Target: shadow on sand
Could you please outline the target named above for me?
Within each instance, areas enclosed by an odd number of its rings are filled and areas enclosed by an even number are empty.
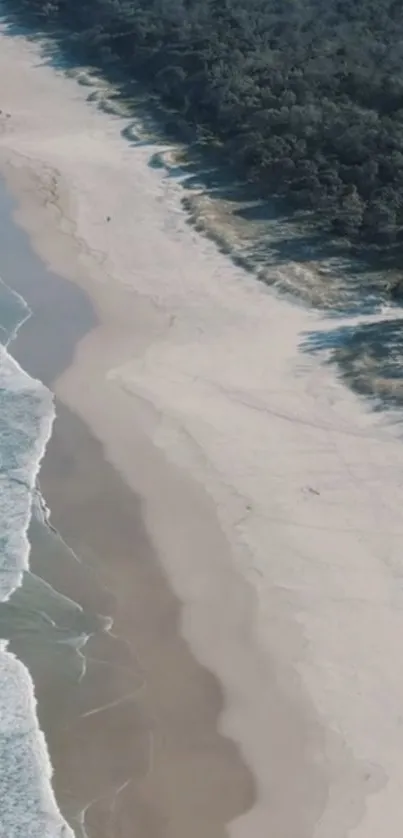
[[[322,332],[313,332],[306,335],[302,347],[304,351],[315,354],[322,353],[326,356],[326,363],[336,366],[343,380],[359,395],[369,397],[375,410],[403,408],[403,315],[396,310],[396,319],[381,319],[375,322],[367,322],[341,326]]]

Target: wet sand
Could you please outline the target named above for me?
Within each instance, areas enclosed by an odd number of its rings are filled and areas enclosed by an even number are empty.
[[[85,652],[88,664],[86,676],[64,699],[70,715],[76,699],[78,712],[53,744],[53,734],[49,741],[52,752],[58,755],[61,785],[56,776],[55,789],[61,800],[65,786],[84,804],[96,799],[85,820],[90,836],[138,835],[143,836],[225,836],[225,825],[251,806],[254,798],[253,783],[234,744],[217,733],[222,704],[222,695],[215,679],[196,663],[179,632],[180,608],[163,575],[144,528],[140,504],[102,457],[102,451],[77,418],[61,411],[43,471],[43,489],[53,506],[52,520],[87,565],[91,566],[109,595],[102,611],[112,615],[115,641],[101,636],[89,642]],[[110,704],[106,709],[83,718],[79,716]],[[96,664],[94,657],[107,663]]]

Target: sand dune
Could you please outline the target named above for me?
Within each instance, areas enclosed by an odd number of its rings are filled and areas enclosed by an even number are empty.
[[[130,487],[143,497],[148,529],[167,577],[183,604],[183,633],[197,657],[221,679],[226,703],[221,728],[237,742],[257,781],[258,799],[254,808],[227,827],[232,836],[291,838],[399,837],[402,829],[403,755],[403,680],[399,660],[403,623],[402,555],[403,517],[403,453],[398,424],[369,410],[334,377],[318,355],[313,359],[299,350],[305,333],[327,327],[319,315],[290,304],[245,274],[188,226],[181,204],[182,187],[147,164],[156,147],[130,144],[120,134],[128,121],[102,112],[86,100],[89,90],[41,61],[39,47],[2,33],[0,41],[0,108],[12,116],[1,123],[0,166],[19,201],[18,220],[29,232],[39,253],[53,268],[84,286],[95,306],[101,323],[79,346],[74,364],[55,385],[59,397],[87,422]],[[303,271],[291,263],[281,271]]]

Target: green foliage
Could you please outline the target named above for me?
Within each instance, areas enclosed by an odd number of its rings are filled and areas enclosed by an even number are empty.
[[[403,241],[403,5],[400,0],[186,0],[9,0],[9,5],[64,27],[85,46],[89,60],[114,62],[129,75],[150,85],[188,124],[202,127],[206,135],[216,139],[224,154],[248,180],[256,184],[262,197],[280,193],[294,206],[316,213],[317,219],[336,234],[385,246]]]

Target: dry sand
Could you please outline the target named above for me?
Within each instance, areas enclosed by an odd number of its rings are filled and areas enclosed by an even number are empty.
[[[120,134],[127,121],[107,115],[86,101],[88,90],[42,61],[38,46],[2,35],[0,42],[0,107],[7,112],[0,141],[0,165],[19,202],[18,218],[47,264],[86,288],[101,324],[80,342],[73,364],[54,385],[59,398],[89,425],[111,462],[140,499],[148,533],[166,576],[182,604],[181,630],[198,660],[220,680],[225,700],[219,728],[237,744],[256,781],[256,803],[227,826],[231,836],[291,838],[372,838],[400,836],[402,828],[403,756],[403,677],[399,663],[402,613],[403,453],[397,424],[369,411],[320,363],[300,354],[299,345],[304,332],[327,328],[317,315],[292,306],[252,280],[188,227],[180,205],[181,187],[147,165],[153,149],[129,144]],[[290,264],[281,270],[303,270]]]

